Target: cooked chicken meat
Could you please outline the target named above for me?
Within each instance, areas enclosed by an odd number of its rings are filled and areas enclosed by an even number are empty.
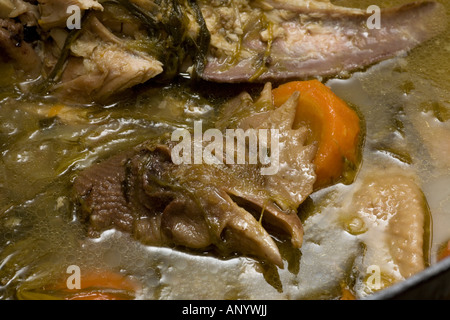
[[[364,291],[369,292],[375,289],[380,289],[407,278],[425,269],[427,259],[426,255],[427,249],[424,241],[429,223],[429,215],[427,202],[415,179],[399,169],[388,169],[385,174],[373,173],[368,173],[355,188],[355,192],[352,196],[345,209],[349,218],[349,231],[357,235],[365,245],[364,256],[359,267],[364,275],[367,269],[374,266],[380,269],[380,275],[378,287],[368,287],[365,279],[357,285],[366,287]]]
[[[41,61],[31,44],[24,41],[23,29],[23,25],[14,21],[13,19],[0,19],[0,61],[4,59],[7,62],[11,62],[17,70],[22,70],[33,77],[40,73]]]
[[[397,8],[381,11],[381,29],[370,29],[367,25],[370,15],[363,10],[345,8],[333,5],[328,1],[293,0],[185,1],[136,1],[118,0],[112,1],[78,0],[69,1],[53,0],[40,0],[37,5],[20,1],[8,1],[1,10],[28,24],[30,20],[21,7],[35,7],[31,11],[40,16],[34,18],[38,31],[40,46],[34,46],[44,66],[40,71],[45,83],[38,86],[40,93],[56,94],[67,99],[77,94],[77,103],[102,102],[108,97],[150,80],[159,81],[173,78],[181,73],[215,82],[262,82],[336,75],[352,71],[408,51],[438,33],[445,24],[445,14],[441,4],[434,2],[414,3]],[[71,14],[66,10],[72,4],[80,9],[81,30],[67,30],[66,23]],[[20,61],[23,50],[6,50],[4,54],[14,61]],[[1,37],[0,46],[8,48],[8,39]],[[16,68],[28,70],[27,65],[18,63]],[[80,46],[86,46],[81,57],[79,52]],[[29,45],[24,43],[22,47],[29,51]],[[94,47],[93,41],[102,40]]]
[[[77,6],[81,11],[90,10],[103,10],[102,5],[96,0],[72,0],[68,1],[52,0],[39,0],[39,7],[41,14],[39,24],[43,29],[48,30],[55,27],[66,27],[67,20],[71,14],[68,10],[69,6]]]
[[[238,82],[275,80],[279,81],[320,76],[332,76],[355,70],[408,51],[437,33],[445,23],[445,16],[440,4],[433,2],[413,3],[398,8],[388,9],[381,12],[380,28],[369,28],[368,23],[371,14],[364,10],[345,8],[332,5],[329,1],[290,0],[284,1],[271,0],[267,1],[237,1],[238,5],[230,5],[236,1],[214,2],[204,1],[203,10],[208,27],[212,35],[210,53],[203,75],[204,79],[220,82]]]
[[[279,141],[283,146],[279,152],[279,169],[274,175],[261,175],[261,168],[268,166],[262,163],[228,164],[174,164],[171,153],[175,146],[173,141],[150,141],[130,151],[95,165],[80,173],[73,184],[82,219],[88,224],[90,236],[99,235],[102,231],[113,228],[130,233],[145,244],[160,246],[178,246],[208,251],[212,246],[221,255],[236,253],[252,256],[282,267],[283,263],[279,250],[268,230],[274,230],[289,237],[293,246],[297,248],[302,246],[303,228],[296,211],[299,206],[313,190],[315,175],[312,163],[316,149],[313,145],[305,145],[307,134],[306,128],[292,130],[298,95],[294,95],[285,105],[275,110],[271,103],[269,109],[240,120],[237,128],[271,129],[279,130]],[[270,98],[271,86],[267,84],[261,99]],[[228,115],[232,115],[237,104],[237,99],[228,105]],[[227,157],[225,148],[223,155],[215,154],[219,158]],[[248,143],[241,140],[242,147],[247,147]],[[235,148],[241,147],[237,141]]]
[[[132,87],[138,84],[143,83],[161,73],[163,69],[161,63],[146,53],[127,49],[127,43],[113,34],[93,15],[87,22],[83,33],[71,46],[72,57],[69,58],[60,82],[53,87],[55,93],[62,96],[67,100],[78,100],[80,95],[84,95],[90,101],[102,101],[116,93]]]

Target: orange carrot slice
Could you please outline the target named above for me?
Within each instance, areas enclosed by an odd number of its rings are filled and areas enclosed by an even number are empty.
[[[315,80],[309,81],[295,81],[284,84],[273,90],[273,96],[274,104],[278,107],[285,103],[294,92],[298,91],[300,93],[294,127],[307,126],[310,132],[310,142],[316,142],[318,146],[318,150],[314,161],[316,168],[317,180],[315,186],[316,189],[330,185],[337,182],[343,175],[347,163],[357,166],[358,158],[359,144],[361,130],[360,119],[357,113],[351,108],[330,89],[319,81]]]
[[[60,281],[54,286],[46,288],[54,292],[60,292],[60,295],[66,300],[129,300],[134,299],[136,294],[141,288],[140,284],[135,280],[118,273],[108,270],[104,270],[100,271],[90,271],[81,274],[80,289],[69,289],[65,281]]]
[[[448,257],[450,257],[450,241],[449,241],[439,250],[438,255],[438,261],[441,261],[447,258]]]

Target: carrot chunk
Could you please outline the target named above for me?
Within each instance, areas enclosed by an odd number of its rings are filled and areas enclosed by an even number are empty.
[[[79,289],[68,289],[65,280],[63,279],[53,286],[46,288],[52,292],[58,292],[61,297],[66,300],[130,300],[134,299],[136,294],[141,288],[139,283],[135,280],[110,270],[104,270],[100,271],[90,271],[82,274]]]
[[[450,257],[450,240],[439,250],[438,255],[438,261],[441,261],[449,257]]]
[[[356,166],[358,159],[359,145],[361,129],[361,122],[357,113],[345,102],[332,92],[332,90],[317,80],[309,81],[295,81],[284,84],[273,90],[273,99],[274,105],[278,107],[284,104],[295,91],[301,92],[300,93],[294,127],[306,126],[310,132],[309,142],[313,142],[317,143],[318,149],[314,162],[316,166],[317,180],[315,186],[316,189],[328,186],[340,180],[345,172],[346,165]]]

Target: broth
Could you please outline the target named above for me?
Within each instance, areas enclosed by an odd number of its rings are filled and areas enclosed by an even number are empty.
[[[114,231],[105,232],[100,239],[85,239],[83,226],[77,219],[70,201],[71,181],[78,171],[98,161],[165,132],[169,134],[176,127],[191,128],[194,120],[202,119],[205,126],[212,125],[217,111],[223,101],[245,90],[255,94],[262,88],[258,85],[240,86],[197,83],[181,80],[168,86],[141,86],[138,91],[109,106],[63,106],[49,97],[32,99],[20,95],[11,84],[15,81],[12,70],[6,65],[1,65],[0,136],[1,157],[0,176],[0,298],[14,299],[18,288],[31,291],[67,277],[67,267],[75,264],[83,270],[97,270],[112,269],[134,277],[142,283],[144,288],[139,297],[143,299],[337,299],[342,295],[342,283],[358,283],[358,276],[351,271],[359,265],[364,246],[359,237],[348,232],[343,223],[345,199],[358,187],[358,183],[350,185],[339,184],[314,193],[302,206],[300,212],[305,231],[304,244],[299,251],[282,240],[276,240],[285,261],[285,269],[280,269],[243,257],[217,258],[208,254],[194,254],[178,250],[145,246],[133,240],[129,235]],[[445,33],[417,48],[407,55],[381,63],[343,79],[330,79],[326,82],[334,92],[358,110],[365,120],[366,132],[362,163],[357,180],[367,174],[392,167],[398,167],[418,175],[430,209],[430,242],[426,246],[429,264],[436,263],[438,248],[450,238],[450,168],[448,159],[450,154],[450,77],[449,71],[450,31],[448,26]],[[409,1],[335,0],[334,4],[365,7],[376,2],[382,6],[398,5]],[[359,298],[367,294],[366,288],[355,286],[355,293]],[[65,108],[58,119],[53,116],[55,108]],[[443,1],[449,13],[450,3]]]

